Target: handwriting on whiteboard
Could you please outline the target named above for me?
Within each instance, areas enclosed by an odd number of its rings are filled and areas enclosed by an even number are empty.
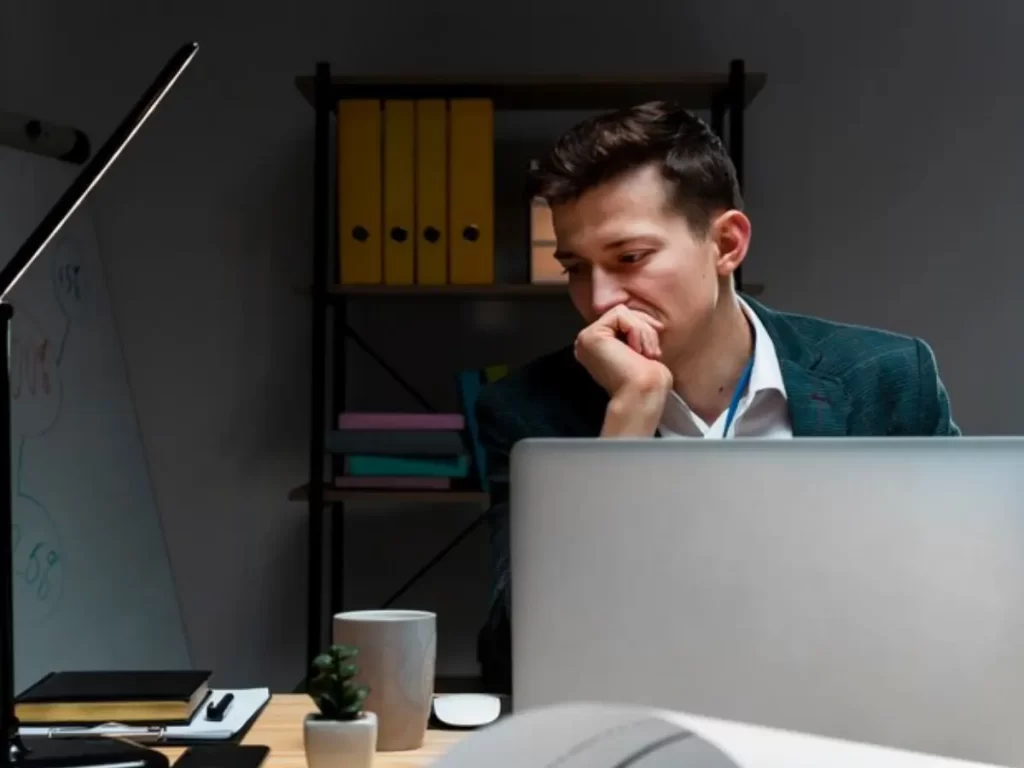
[[[57,528],[47,509],[36,499],[20,491],[14,498],[14,519],[12,527],[12,552],[14,563],[15,596],[20,621],[29,613],[33,619],[43,619],[49,616],[59,603],[63,584],[63,561]]]
[[[64,318],[64,326],[53,351],[55,362],[59,365],[62,360],[66,343],[71,330],[73,320],[80,319],[91,299],[91,287],[90,274],[82,262],[82,249],[73,238],[69,237],[61,241],[54,250],[50,263],[50,275],[53,296]]]
[[[31,489],[24,457],[28,442],[45,436],[59,420],[63,395],[60,365],[74,319],[81,310],[86,295],[83,266],[73,242],[64,239],[55,249],[51,261],[51,285],[54,299],[59,307],[60,327],[51,329],[57,333],[55,343],[33,310],[21,304],[15,307],[10,340],[10,370],[14,459],[12,546],[14,565],[15,598],[19,620],[33,622],[47,619],[60,603],[65,575],[65,556],[58,525],[41,498],[43,489]]]
[[[56,357],[56,351],[43,326],[31,310],[19,305],[15,308],[10,343],[10,372],[12,407],[12,427],[15,438],[30,438],[44,436],[58,419],[63,394],[59,368]]]
[[[44,338],[38,342],[26,344],[20,339],[15,339],[11,351],[11,377],[12,397],[19,398],[25,389],[30,397],[50,395],[52,385],[51,376],[46,366],[52,353],[49,340]]]
[[[77,263],[62,262],[54,260],[54,280],[55,294],[59,302],[63,303],[63,300],[74,302],[81,301],[82,295],[80,279],[82,266]]]
[[[33,591],[40,600],[46,600],[51,590],[51,572],[58,566],[60,559],[55,550],[45,541],[37,541],[30,547],[22,548],[22,534],[20,525],[15,524],[13,528],[14,539],[13,548],[16,557],[15,572]]]
[[[15,309],[10,346],[11,354],[10,369],[14,458],[12,542],[14,565],[15,599],[20,620],[43,620],[52,614],[59,602],[63,585],[63,550],[58,529],[47,507],[26,488],[24,455],[27,441],[45,435],[57,421],[61,410],[62,384],[53,346],[41,324],[31,311],[19,305]]]

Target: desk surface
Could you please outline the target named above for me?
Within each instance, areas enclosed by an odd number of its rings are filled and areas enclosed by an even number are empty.
[[[306,768],[303,741],[303,720],[306,714],[316,710],[313,702],[308,696],[299,694],[275,694],[246,736],[243,743],[268,745],[271,749],[270,754],[262,768]],[[422,749],[405,752],[378,752],[373,763],[374,768],[416,768],[427,766],[446,751],[463,736],[462,732],[429,730]],[[179,748],[166,748],[161,750],[169,756],[172,761],[176,760],[185,749]]]

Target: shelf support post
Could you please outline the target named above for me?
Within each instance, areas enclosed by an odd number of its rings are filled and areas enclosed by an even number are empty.
[[[316,66],[315,91],[315,138],[314,161],[312,341],[309,442],[308,545],[307,565],[308,569],[307,644],[305,674],[309,673],[313,660],[323,647],[323,626],[324,484],[326,369],[326,328],[328,241],[328,150],[330,107],[330,68],[327,62],[318,62]]]

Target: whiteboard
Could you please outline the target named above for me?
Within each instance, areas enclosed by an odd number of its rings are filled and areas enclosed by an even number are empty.
[[[92,197],[81,206],[7,297],[14,310],[11,338],[11,358],[15,668],[15,690],[19,692],[51,670],[60,669],[131,669],[191,667],[186,635],[120,339],[108,292],[91,211]],[[80,168],[0,147],[0,263],[5,263],[75,176]]]

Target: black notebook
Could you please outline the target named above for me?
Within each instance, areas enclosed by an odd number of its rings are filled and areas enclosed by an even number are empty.
[[[211,672],[203,670],[141,670],[137,671],[65,671],[50,673],[15,698],[15,714],[23,725],[87,725],[109,722],[136,724],[166,725],[187,723],[209,693],[208,682]]]

